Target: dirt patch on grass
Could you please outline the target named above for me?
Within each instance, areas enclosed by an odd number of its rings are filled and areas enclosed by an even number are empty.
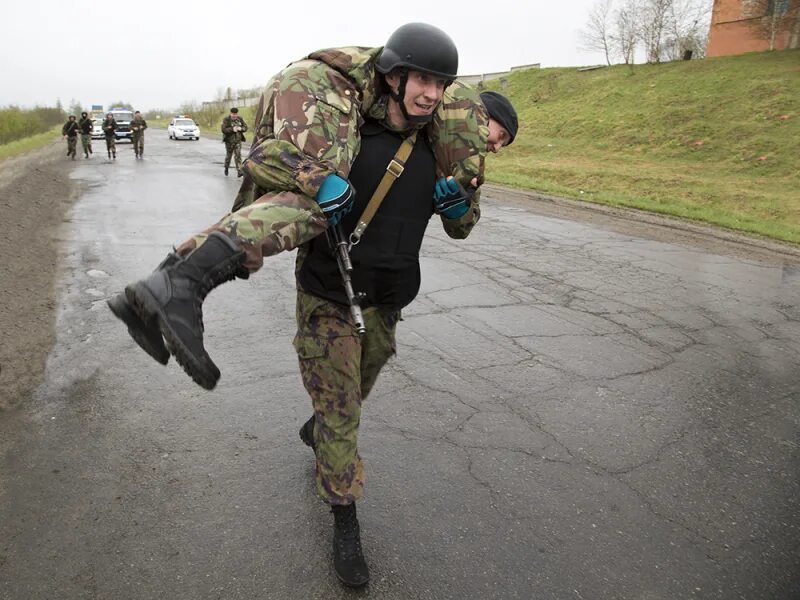
[[[53,144],[39,150],[0,162],[0,212],[3,216],[4,227],[0,237],[0,355],[0,411],[19,404],[28,398],[42,379],[47,356],[54,344],[57,299],[55,285],[60,256],[58,233],[77,194],[77,185],[68,177],[74,163],[65,158],[65,145]]]

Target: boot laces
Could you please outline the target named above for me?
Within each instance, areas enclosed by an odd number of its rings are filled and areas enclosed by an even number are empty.
[[[204,276],[198,271],[192,274],[195,279],[199,280],[198,285],[198,291],[195,297],[194,308],[195,314],[198,321],[201,332],[204,332],[204,325],[202,311],[202,303],[210,291],[221,284],[235,279],[235,273],[239,266],[236,261],[232,260],[225,264],[216,272]]]
[[[343,558],[348,559],[359,557],[363,554],[360,538],[360,530],[356,514],[354,510],[342,510],[334,513],[336,525],[339,534],[337,537],[337,543],[340,553]]]

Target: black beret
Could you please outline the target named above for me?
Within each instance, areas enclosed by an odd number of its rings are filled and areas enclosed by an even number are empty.
[[[480,98],[487,110],[490,117],[502,125],[510,135],[510,139],[506,146],[510,145],[516,137],[518,130],[518,119],[516,111],[510,101],[500,93],[492,91],[488,91],[480,94]]]

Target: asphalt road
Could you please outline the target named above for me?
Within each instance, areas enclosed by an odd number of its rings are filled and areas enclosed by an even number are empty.
[[[311,411],[291,344],[294,331],[293,255],[275,257],[251,280],[231,282],[211,293],[205,305],[206,346],[224,373],[216,391],[202,391],[173,362],[162,368],[137,348],[104,305],[107,297],[155,267],[172,245],[224,215],[236,192],[237,179],[222,176],[223,145],[218,141],[168,142],[166,132],[150,130],[146,137],[145,160],[136,162],[129,144],[120,144],[116,164],[100,157],[76,162],[73,176],[84,188],[65,229],[57,337],[43,384],[28,407],[0,416],[0,598],[12,600],[100,598],[127,599],[487,598],[562,599],[797,598],[800,587],[800,371],[800,270],[776,254],[710,250],[660,232],[657,240],[630,229],[537,214],[535,207],[486,196],[483,219],[468,241],[449,240],[433,220],[423,250],[423,289],[398,326],[398,352],[364,405],[361,445],[369,482],[358,511],[373,582],[359,593],[340,588],[330,565],[331,516],[314,494],[312,456],[296,433]]]

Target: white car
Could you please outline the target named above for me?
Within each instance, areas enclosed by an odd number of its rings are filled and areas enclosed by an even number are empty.
[[[189,139],[200,140],[200,130],[199,128],[192,119],[184,117],[175,117],[170,123],[167,128],[169,137],[171,139]]]
[[[106,136],[102,128],[103,118],[94,118],[93,121],[91,136],[92,139],[102,139]]]

